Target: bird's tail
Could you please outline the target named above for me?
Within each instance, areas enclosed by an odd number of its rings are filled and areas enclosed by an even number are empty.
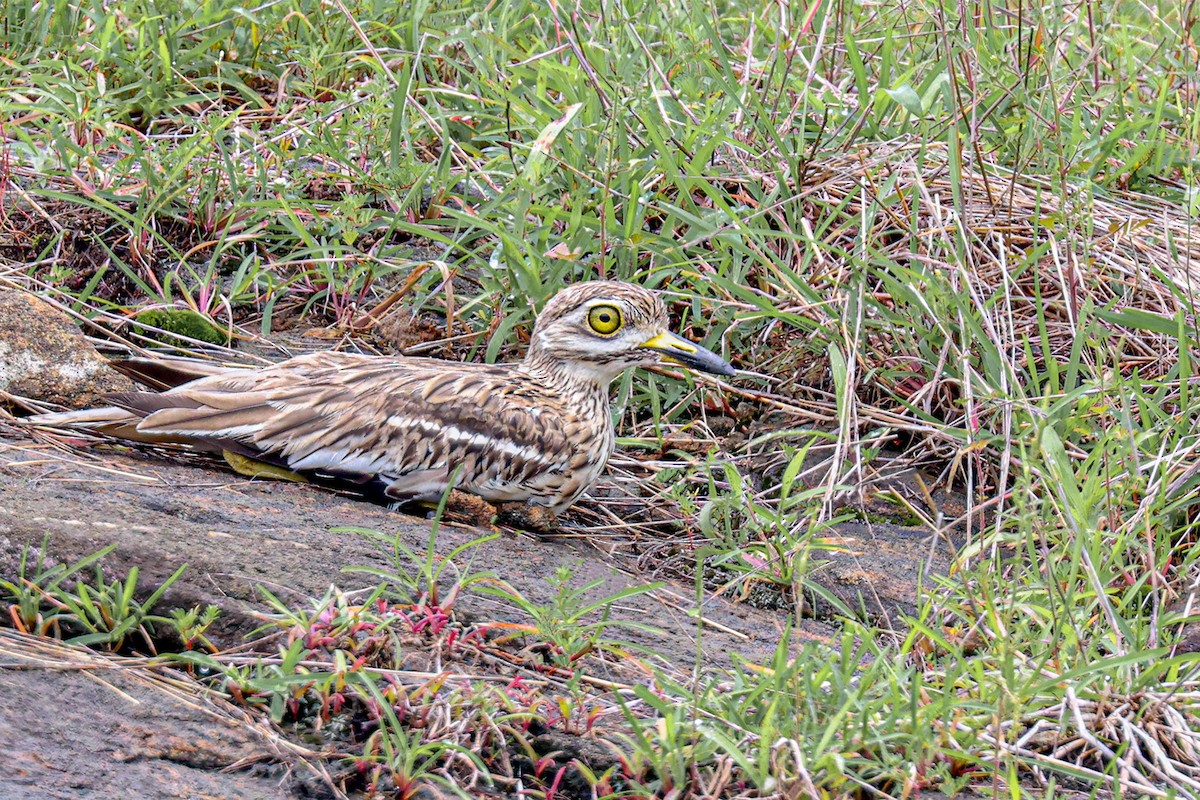
[[[24,423],[48,427],[69,427],[91,429],[100,429],[108,426],[136,422],[137,417],[125,409],[111,406],[81,410],[38,414],[23,418]]]
[[[72,411],[48,413],[29,416],[21,419],[23,423],[39,427],[63,429],[99,434],[148,443],[172,442],[171,438],[142,434],[136,429],[142,417],[125,409],[114,406],[97,408]]]
[[[149,407],[138,411],[116,405],[82,410],[40,414],[22,418],[25,423],[38,426],[87,430],[144,441],[157,442],[164,438],[137,434],[136,425],[151,411],[157,409],[157,405],[151,402]],[[179,358],[148,359],[144,357],[110,361],[111,366],[131,378],[155,390],[165,391],[197,379],[230,371],[231,367],[193,359]],[[106,398],[109,402],[122,403],[124,398],[137,397],[146,402],[159,395],[139,392],[110,394]]]
[[[151,358],[134,357],[109,362],[113,368],[142,384],[156,390],[165,391],[203,377],[229,372],[238,368],[197,359],[173,357]]]

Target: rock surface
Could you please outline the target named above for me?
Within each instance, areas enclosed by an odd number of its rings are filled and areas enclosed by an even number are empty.
[[[157,586],[183,563],[190,567],[163,600],[167,608],[211,603],[222,607],[224,627],[214,632],[217,643],[231,647],[262,622],[252,614],[265,608],[254,588],[261,584],[289,603],[321,596],[332,583],[349,590],[375,584],[375,580],[342,571],[348,565],[390,568],[386,552],[361,534],[333,530],[342,526],[359,526],[395,536],[409,549],[423,554],[431,537],[429,522],[310,485],[247,480],[205,461],[207,468],[184,465],[133,452],[125,455],[110,449],[94,459],[44,448],[32,451],[17,439],[0,437],[0,574],[12,575],[23,545],[38,545],[49,534],[49,553],[57,562],[71,562],[115,542],[117,550],[103,562],[107,574],[123,575],[137,565],[143,586]],[[563,539],[540,540],[532,536],[507,533],[471,548],[455,562],[460,569],[476,572],[490,570],[540,604],[553,596],[545,579],[561,567],[571,567],[578,583],[601,579],[595,598],[649,582],[623,571],[585,543],[576,546]],[[644,595],[621,601],[624,617],[662,627],[662,635],[622,630],[622,637],[649,648],[673,663],[688,665],[696,658],[695,622],[685,611],[694,590],[689,586],[668,586],[674,597],[659,601]],[[784,616],[720,600],[705,605],[704,617],[741,633],[736,636],[714,627],[703,632],[704,651],[712,663],[726,663],[733,651],[752,659],[765,658],[773,651]],[[443,525],[434,548],[442,555],[487,533],[462,526]],[[498,606],[495,600],[468,595],[461,609],[496,619],[525,622],[515,610]],[[812,635],[825,636],[830,630],[813,622]]]
[[[905,627],[903,617],[916,614],[919,585],[931,586],[930,574],[945,575],[951,560],[946,543],[931,541],[929,530],[904,527],[889,523],[854,523],[838,524],[830,537],[831,549],[814,553],[810,579],[828,590],[857,615],[881,626],[891,626],[901,630]],[[815,611],[819,617],[828,612],[818,601]]]
[[[273,800],[295,797],[280,769],[228,772],[221,771],[242,761],[276,760],[267,736],[256,736],[252,726],[233,724],[228,715],[184,693],[173,693],[158,676],[138,670],[31,669],[4,649],[0,654],[0,739],[4,744],[4,766],[0,771],[0,798],[52,800],[92,797],[118,798],[255,798]]]
[[[144,452],[113,445],[68,450],[16,424],[0,422],[0,576],[14,576],[22,550],[48,539],[48,556],[66,564],[114,543],[117,549],[103,562],[106,574],[120,577],[137,565],[144,592],[164,581],[181,563],[190,566],[155,611],[213,603],[225,612],[210,636],[219,646],[234,646],[260,624],[265,605],[256,587],[263,586],[293,606],[322,595],[332,583],[347,591],[375,584],[372,578],[343,571],[347,565],[391,568],[387,553],[363,535],[335,530],[341,526],[358,526],[387,533],[418,554],[430,543],[430,522],[310,485],[245,480],[214,461]],[[203,709],[142,697],[146,686],[55,669],[12,670],[0,647],[0,741],[16,742],[16,757],[26,764],[17,774],[0,768],[0,797],[295,797],[310,789],[281,788],[279,775],[221,774],[233,754],[255,755],[263,744],[237,738]],[[910,610],[921,571],[945,566],[934,557],[926,534],[892,525],[840,525],[836,552],[814,554],[812,578],[872,617],[891,617]],[[588,601],[648,582],[581,536],[544,539],[507,533],[467,549],[454,560],[462,572],[492,571],[536,603],[547,603],[553,592],[545,579],[562,566],[573,569],[576,585],[600,579]],[[697,637],[692,586],[668,585],[654,594],[623,598],[612,616],[654,625],[660,633],[621,629],[619,635],[687,672],[696,661]],[[698,645],[705,663],[729,665],[731,653],[759,663],[771,657],[790,610],[765,611],[719,597],[707,600],[701,612],[707,621]],[[492,597],[465,593],[457,608],[468,617],[497,622],[527,622],[520,612]],[[484,530],[444,524],[433,547],[442,556],[483,536]],[[798,625],[798,640],[832,638],[833,629],[811,619]],[[615,662],[614,679],[643,677]]]
[[[99,355],[68,316],[33,294],[14,290],[0,290],[0,391],[33,399],[75,408],[83,408],[98,404],[105,393],[134,390],[132,382],[109,367],[106,360]]]

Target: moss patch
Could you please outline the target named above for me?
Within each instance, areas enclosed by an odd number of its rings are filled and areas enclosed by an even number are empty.
[[[184,346],[188,343],[177,337],[184,337],[216,345],[229,346],[232,340],[226,331],[198,312],[188,309],[155,309],[139,313],[134,319],[142,325],[160,330],[144,329],[140,331],[143,335],[168,345],[177,346]]]

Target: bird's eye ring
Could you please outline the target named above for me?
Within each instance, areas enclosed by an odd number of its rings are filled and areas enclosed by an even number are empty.
[[[623,324],[620,311],[617,307],[610,305],[598,305],[590,309],[587,318],[588,324],[592,331],[603,336],[608,336],[617,332]]]

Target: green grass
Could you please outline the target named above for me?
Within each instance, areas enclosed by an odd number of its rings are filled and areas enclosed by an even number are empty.
[[[1176,649],[1194,612],[1197,432],[1193,365],[1196,173],[1200,123],[1194,17],[1179,4],[1112,3],[1035,5],[678,3],[275,2],[260,4],[80,0],[77,4],[6,2],[0,80],[1,183],[7,279],[58,291],[84,313],[154,347],[155,333],[137,326],[146,309],[190,309],[244,339],[297,325],[363,333],[364,313],[400,291],[399,307],[444,329],[457,358],[512,358],[541,304],[564,284],[605,275],[663,289],[678,328],[766,378],[734,381],[741,395],[649,374],[625,377],[616,394],[625,450],[659,451],[684,434],[719,446],[707,424],[725,416],[744,442],[709,457],[674,453],[656,485],[665,518],[687,517],[692,557],[674,571],[688,578],[701,563],[700,589],[768,582],[801,607],[845,507],[887,445],[899,445],[982,510],[950,573],[927,585],[907,633],[885,634],[830,597],[846,635],[834,644],[782,644],[775,662],[685,679],[662,672],[620,703],[625,762],[591,778],[599,796],[843,796],[979,786],[1013,796],[1052,797],[1059,787],[1174,786],[1182,797],[1200,794],[1186,768],[1136,760],[1152,727],[1162,744],[1200,729],[1192,699],[1197,659]],[[495,765],[455,759],[391,716],[366,760],[397,797],[409,794],[445,760],[484,774]],[[559,657],[621,648],[563,608],[540,607],[510,592]],[[491,736],[498,716],[546,719],[544,708],[510,709],[511,698],[463,690],[451,706]],[[238,691],[281,709],[286,693],[313,684],[296,666],[299,650],[270,684],[248,673]],[[20,626],[47,629],[21,575],[5,583]],[[404,582],[436,588],[442,565],[426,562]]]

